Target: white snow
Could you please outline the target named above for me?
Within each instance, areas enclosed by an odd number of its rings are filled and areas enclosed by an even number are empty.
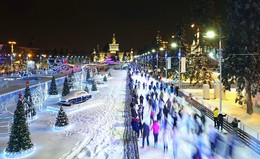
[[[69,107],[64,107],[69,119],[69,126],[62,129],[55,129],[54,126],[59,108],[59,104],[57,104],[59,96],[47,99],[43,106],[42,110],[37,112],[37,119],[30,122],[29,128],[30,128],[32,142],[35,144],[35,151],[31,154],[23,158],[28,159],[89,159],[116,159],[123,158],[124,154],[123,136],[124,128],[124,115],[123,115],[125,104],[126,82],[126,70],[110,70],[112,77],[109,77],[107,82],[103,84],[97,85],[98,91],[94,92],[90,92],[92,95],[92,99],[80,104]],[[177,159],[190,159],[195,145],[200,142],[202,145],[203,155],[203,159],[206,159],[209,152],[209,145],[206,133],[199,139],[194,135],[187,133],[185,122],[180,122],[177,134],[173,140],[171,135],[169,138],[169,148],[167,153],[163,153],[163,132],[159,132],[159,141],[157,146],[155,149],[153,142],[153,135],[151,131],[150,136],[150,146],[142,148],[142,138],[139,138],[138,144],[140,157],[142,159],[157,159],[161,158],[168,159],[173,159],[173,144],[178,147],[177,152]],[[242,144],[236,147],[234,159],[241,159],[248,158],[253,159],[260,158],[260,156],[257,155],[244,145]],[[4,150],[7,146],[9,136],[0,136],[0,158],[4,158]],[[146,99],[144,99],[145,109],[144,117],[149,121],[149,113]],[[186,105],[187,103],[183,102],[183,104],[187,113],[192,113],[194,109]],[[141,88],[137,94],[143,94],[144,98],[147,90],[143,90],[141,85]],[[145,80],[139,76],[135,76],[133,77],[142,80]],[[212,124],[211,120],[207,119],[207,124]],[[219,155],[218,159],[223,159],[226,157]],[[166,94],[164,101],[166,101],[168,97]]]
[[[117,71],[111,70],[111,74],[114,78],[108,78],[108,81],[103,84],[97,85],[98,91],[90,92],[92,94],[92,98],[84,103],[78,104],[71,107],[64,107],[68,117],[70,125],[62,129],[61,128],[57,129],[53,126],[56,120],[58,109],[59,111],[59,104],[57,104],[59,96],[48,98],[46,102],[43,105],[43,109],[41,112],[37,112],[37,120],[31,121],[29,126],[31,134],[32,141],[35,145],[35,151],[31,154],[23,158],[32,159],[51,159],[92,158],[123,158],[124,150],[123,144],[124,120],[123,113],[125,105],[126,81],[126,71]],[[4,150],[7,146],[9,138],[8,134],[7,136],[0,137],[0,147],[1,151],[0,158],[4,158]]]

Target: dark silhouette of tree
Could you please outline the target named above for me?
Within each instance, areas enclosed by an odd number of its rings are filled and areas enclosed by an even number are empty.
[[[97,91],[97,86],[95,80],[92,85],[91,91]]]
[[[224,48],[223,59],[226,60],[222,63],[223,69],[222,73],[223,79],[223,83],[226,89],[231,90],[231,84],[237,83],[237,96],[236,101],[240,104],[244,104],[242,91],[245,90],[246,96],[247,113],[252,115],[253,111],[252,97],[258,92],[260,92],[260,58],[259,54],[260,46],[260,30],[259,26],[260,22],[260,15],[259,11],[260,7],[260,2],[256,0],[248,1],[250,0],[228,0],[228,13],[227,30],[229,34],[225,35],[226,41]]]
[[[107,81],[107,79],[106,74],[103,79],[103,81]]]
[[[90,77],[90,69],[87,69],[86,78],[87,81]]]
[[[70,90],[67,77],[66,77],[64,81],[62,93],[62,96],[65,96],[69,94],[70,92]]]
[[[55,78],[53,75],[52,78],[51,84],[49,90],[49,95],[58,95],[58,92]]]
[[[89,89],[87,85],[86,84],[84,91],[87,91],[85,92],[89,93]]]

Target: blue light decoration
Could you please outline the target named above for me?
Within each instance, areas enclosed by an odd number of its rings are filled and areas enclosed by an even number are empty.
[[[165,54],[165,60],[168,56],[167,52],[166,51]]]
[[[33,154],[34,151],[35,153],[36,148],[35,144],[32,148],[22,151],[18,152],[10,152],[4,151],[4,155],[6,159],[18,159],[22,158],[27,157]]]
[[[13,60],[13,56],[11,54],[10,59],[12,62]]]
[[[178,57],[180,60],[181,56],[181,52],[178,52]]]

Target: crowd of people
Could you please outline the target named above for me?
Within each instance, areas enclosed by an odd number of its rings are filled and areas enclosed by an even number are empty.
[[[233,154],[233,150],[236,140],[237,142],[235,133],[225,136],[218,129],[223,130],[223,121],[226,114],[215,109],[214,112],[214,126],[206,123],[206,109],[199,110],[195,110],[184,105],[179,96],[179,87],[172,84],[163,83],[162,81],[157,81],[151,78],[151,77],[146,70],[140,67],[134,65],[128,70],[129,88],[131,92],[132,100],[130,104],[132,119],[132,126],[137,138],[142,140],[142,144],[140,148],[145,148],[145,146],[152,146],[149,137],[151,132],[153,136],[153,144],[154,148],[158,148],[159,136],[162,135],[163,143],[162,143],[164,153],[168,153],[169,145],[171,145],[173,158],[180,158],[178,151],[180,140],[183,140],[189,144],[191,148],[190,158],[195,159],[202,159],[202,155],[207,157],[213,159],[217,156],[222,155],[226,156],[226,158],[232,158]],[[236,132],[239,120],[235,118],[232,124],[234,128],[234,132]],[[221,143],[225,143],[225,153],[219,154],[219,150],[221,149]],[[184,129],[187,136],[187,138],[182,138]],[[207,137],[208,141],[205,143],[204,137]],[[206,144],[207,150],[204,149]],[[187,139],[191,136],[191,140]]]

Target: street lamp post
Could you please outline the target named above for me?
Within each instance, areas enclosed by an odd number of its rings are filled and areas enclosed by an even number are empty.
[[[176,44],[177,43],[173,43],[172,42],[171,47],[175,48],[178,47],[179,48],[178,51],[179,67],[179,85],[178,83],[180,89],[181,87],[181,47]]]
[[[11,70],[12,68],[12,62],[14,54],[14,49],[13,45],[17,44],[16,43],[15,41],[10,41],[8,42],[11,46],[11,50],[10,59]]]
[[[218,51],[219,55],[219,60],[220,74],[220,111],[222,111],[222,43],[221,39],[222,37],[221,32],[221,28],[219,28],[219,47]]]
[[[8,42],[11,46],[11,53],[15,52],[14,51],[13,45],[17,44],[16,43],[15,41],[10,41]]]
[[[181,51],[179,46],[178,59],[179,57],[179,88],[181,88]]]
[[[219,62],[219,75],[220,73],[219,77],[220,83],[219,82],[220,88],[220,92],[219,97],[220,95],[220,99],[219,108],[221,112],[222,110],[222,37],[223,39],[222,34],[221,27],[219,27],[219,34],[218,32],[219,36],[218,34],[219,41],[218,46],[219,44],[218,48]],[[209,33],[208,31],[206,37],[210,38],[214,38],[216,36],[214,32],[213,31],[209,31]]]

